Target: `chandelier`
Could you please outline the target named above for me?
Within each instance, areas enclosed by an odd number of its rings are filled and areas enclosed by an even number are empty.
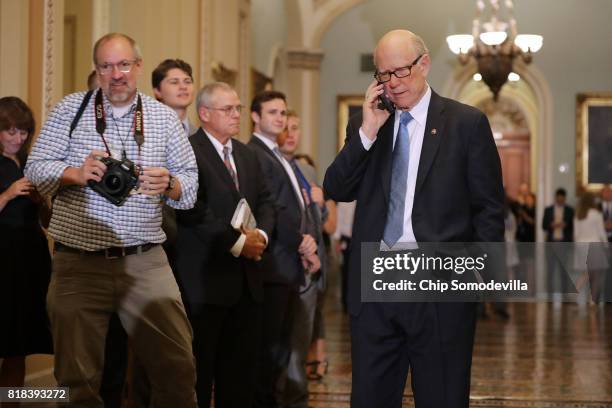
[[[466,34],[451,35],[447,37],[447,42],[451,51],[458,55],[460,63],[466,65],[472,56],[475,60],[483,81],[487,84],[494,96],[494,100],[498,99],[499,93],[512,71],[514,59],[519,55],[526,64],[530,63],[532,59],[532,53],[536,52],[542,47],[543,37],[539,35],[527,34],[517,34],[516,21],[513,15],[513,0],[505,0],[506,20],[501,18],[500,2],[496,0],[489,0],[488,4],[483,0],[477,0],[477,14],[473,21],[472,35]],[[490,14],[489,20],[485,21],[485,14]]]

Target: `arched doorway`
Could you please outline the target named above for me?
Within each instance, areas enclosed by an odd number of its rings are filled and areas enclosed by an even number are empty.
[[[531,190],[536,193],[537,220],[542,219],[543,211],[553,193],[552,178],[553,169],[552,154],[552,97],[546,80],[536,67],[520,63],[515,63],[514,71],[520,75],[521,81],[504,85],[500,94],[500,100],[510,101],[513,107],[508,110],[521,112],[524,117],[525,125],[529,133],[529,177],[528,184]],[[442,93],[451,98],[476,107],[483,106],[492,95],[488,88],[482,83],[474,81],[472,77],[476,70],[476,65],[468,65],[460,68],[448,78]],[[538,227],[536,237],[539,242],[544,239],[543,233]]]
[[[485,113],[489,120],[501,161],[504,186],[507,195],[513,199],[517,197],[519,190],[519,186],[523,183],[531,184],[531,140],[526,118],[519,106],[512,99],[501,97],[496,103],[492,98],[483,100],[475,106]]]

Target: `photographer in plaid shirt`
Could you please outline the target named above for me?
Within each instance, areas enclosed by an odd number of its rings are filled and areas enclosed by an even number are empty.
[[[166,106],[137,91],[136,83],[143,67],[140,52],[134,40],[124,34],[112,33],[101,38],[95,43],[93,55],[100,87],[86,104],[74,132],[70,127],[85,97],[84,92],[66,96],[51,112],[30,154],[25,173],[43,195],[56,195],[49,232],[56,242],[52,276],[47,299],[55,350],[55,375],[59,385],[70,387],[71,403],[89,406],[104,406],[99,394],[104,358],[104,344],[110,313],[117,312],[130,340],[134,354],[144,368],[151,386],[151,404],[156,407],[195,407],[195,365],[192,350],[192,332],[177,285],[160,244],[167,238],[161,228],[163,202],[177,209],[193,208],[198,188],[197,166],[193,152],[176,113]],[[112,189],[114,185],[107,176],[119,168],[109,160],[110,156],[118,162],[135,164],[122,170],[137,177],[139,185],[115,203],[89,186],[99,183]]]

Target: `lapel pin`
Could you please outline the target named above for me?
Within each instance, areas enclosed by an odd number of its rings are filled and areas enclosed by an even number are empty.
[[[433,135],[436,135],[437,134],[437,130],[438,129],[434,128],[431,130],[431,134]]]

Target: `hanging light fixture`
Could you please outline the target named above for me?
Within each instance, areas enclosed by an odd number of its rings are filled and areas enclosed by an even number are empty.
[[[483,81],[488,85],[497,101],[501,89],[513,71],[513,62],[516,57],[521,56],[522,60],[527,64],[532,61],[532,54],[540,50],[543,43],[543,37],[539,35],[525,34],[517,34],[516,21],[513,15],[513,0],[505,0],[504,2],[507,13],[507,21],[500,19],[500,0],[477,0],[477,15],[473,21],[472,34],[461,34],[451,35],[447,37],[448,46],[453,53],[457,54],[461,63],[466,65],[472,56],[477,61],[478,71]],[[491,13],[488,21],[481,21],[487,11]],[[515,80],[519,75],[513,74],[511,80]]]

